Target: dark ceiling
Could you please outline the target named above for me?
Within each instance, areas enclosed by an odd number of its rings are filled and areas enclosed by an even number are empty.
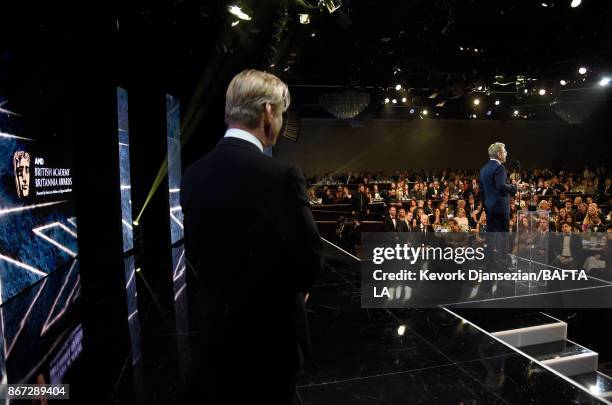
[[[34,6],[22,2],[19,18],[5,11],[0,16],[3,38],[21,40],[26,36],[42,50],[50,43],[57,48],[68,42],[77,53],[83,48],[95,53],[97,46],[115,47],[110,52],[121,62],[124,77],[154,81],[178,96],[189,110],[202,112],[222,99],[225,85],[235,73],[247,67],[263,69],[276,73],[291,86],[297,103],[315,105],[321,92],[330,91],[328,85],[340,89],[354,88],[369,92],[375,104],[382,105],[385,98],[408,95],[407,104],[434,106],[441,102],[466,104],[464,99],[482,86],[483,97],[511,97],[510,104],[546,105],[559,100],[560,91],[595,87],[604,75],[612,74],[612,1],[583,0],[579,7],[572,8],[569,0],[525,1],[461,0],[343,0],[341,7],[332,13],[317,0],[246,0],[224,1],[180,0],[150,1],[140,0],[102,3],[77,2],[49,2]],[[253,18],[233,25],[237,19],[228,12],[228,5],[238,5]],[[299,13],[309,13],[310,24],[299,24]],[[402,83],[404,93],[393,93],[393,86]],[[577,74],[580,65],[589,69],[586,75]],[[538,89],[546,89],[546,96],[538,98]],[[561,78],[569,83],[560,87]]]

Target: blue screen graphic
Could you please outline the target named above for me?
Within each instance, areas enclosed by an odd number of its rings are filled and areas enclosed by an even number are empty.
[[[171,242],[173,244],[182,239],[184,234],[183,229],[183,215],[180,203],[180,188],[182,171],[181,164],[180,113],[180,103],[173,97],[166,94],[166,120],[167,128],[168,168],[169,200],[169,206]]]
[[[123,240],[123,251],[126,252],[132,249],[134,245],[133,240],[132,210],[131,193],[130,164],[129,118],[128,111],[128,92],[121,87],[117,87],[117,110],[118,132],[119,158],[120,191],[121,197],[122,228]]]
[[[67,142],[58,137],[45,137],[45,139],[35,139],[24,132],[29,118],[10,110],[9,101],[0,99],[0,305],[15,296],[25,288],[35,283],[63,265],[74,259],[78,255],[77,238],[77,221],[74,208],[72,187],[72,153]]]

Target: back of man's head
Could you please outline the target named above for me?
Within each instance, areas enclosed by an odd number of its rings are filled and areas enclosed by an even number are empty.
[[[265,104],[271,104],[275,109],[279,109],[283,112],[288,109],[290,102],[290,97],[287,85],[277,77],[271,74],[261,71],[252,69],[242,71],[233,78],[228,87],[226,92],[225,113],[225,122],[228,126],[231,123],[239,123],[251,129],[258,127],[261,121],[261,116],[265,109]]]

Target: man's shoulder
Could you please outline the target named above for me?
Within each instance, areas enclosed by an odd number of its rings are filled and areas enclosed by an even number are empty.
[[[296,166],[286,161],[273,157],[267,155],[257,150],[255,151],[239,148],[226,147],[217,145],[214,149],[188,166],[183,173],[183,179],[195,177],[199,177],[204,173],[208,173],[213,171],[218,175],[225,172],[229,172],[240,171],[245,177],[268,175],[276,177],[284,175],[289,172],[294,172],[301,173]]]

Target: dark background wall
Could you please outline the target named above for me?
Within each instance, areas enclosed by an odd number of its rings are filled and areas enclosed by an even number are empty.
[[[373,119],[365,122],[363,127],[353,128],[346,122],[333,119],[302,119],[301,132],[297,143],[281,137],[274,151],[275,156],[295,164],[308,174],[330,171],[369,170],[382,170],[390,173],[399,169],[478,168],[487,160],[487,146],[496,141],[504,142],[509,152],[509,162],[519,159],[523,168],[542,167],[582,167],[586,165],[609,164],[611,125],[604,123],[573,125],[560,122],[553,122],[474,120],[421,120]]]

